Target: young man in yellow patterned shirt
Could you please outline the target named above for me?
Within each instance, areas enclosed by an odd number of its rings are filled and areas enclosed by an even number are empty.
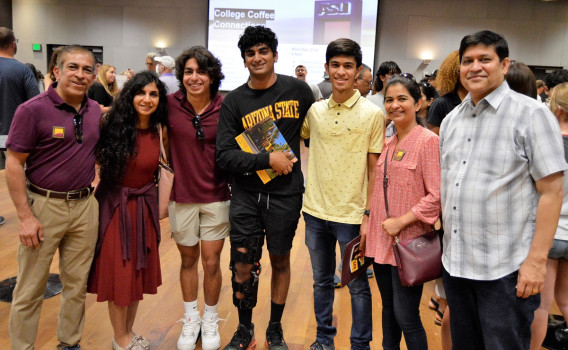
[[[305,240],[310,253],[314,282],[314,308],[317,324],[316,341],[311,345],[310,350],[327,350],[335,348],[333,339],[337,330],[332,324],[333,301],[334,295],[335,246],[338,241],[343,255],[347,243],[359,235],[365,235],[368,217],[367,198],[372,194],[376,162],[383,146],[384,136],[384,115],[382,110],[364,98],[354,87],[354,80],[359,76],[362,65],[362,53],[359,44],[349,39],[337,39],[329,44],[326,51],[326,70],[332,83],[332,94],[330,98],[313,104],[308,112],[301,131],[301,138],[311,138],[309,153],[309,166],[303,208],[303,213],[306,226]],[[351,333],[351,349],[370,349],[369,343],[372,339],[371,296],[367,275],[363,273],[348,284],[351,295],[353,322]]]

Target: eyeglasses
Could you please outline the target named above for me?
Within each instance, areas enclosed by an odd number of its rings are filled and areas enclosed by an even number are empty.
[[[82,127],[83,121],[83,115],[78,114],[76,115],[75,115],[73,120],[75,137],[78,143],[81,144],[83,143],[83,131]]]
[[[373,80],[366,80],[362,78],[358,78],[358,80],[360,80],[364,82],[368,85],[371,86],[373,84]]]
[[[413,75],[409,73],[401,73],[399,74],[393,75],[386,81],[388,82],[394,78],[397,77],[401,77],[413,80],[415,80]]]
[[[194,127],[196,130],[196,138],[199,140],[205,140],[205,135],[204,131],[202,127],[202,121],[200,116],[198,115],[197,115],[192,119],[192,123]]]

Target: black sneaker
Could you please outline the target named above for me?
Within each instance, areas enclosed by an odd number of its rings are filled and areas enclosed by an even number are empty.
[[[78,350],[80,349],[80,345],[78,344],[77,344],[73,346],[68,346],[63,348],[63,350]]]
[[[266,331],[266,345],[269,349],[274,350],[288,350],[287,344],[284,340],[282,327],[280,322],[270,322],[268,327]]]
[[[314,343],[313,342],[309,348],[309,350],[335,350],[334,344],[333,342],[329,345],[327,345],[323,344],[316,340]]]
[[[2,216],[0,216],[0,225],[4,224],[6,221],[4,217]]]
[[[245,326],[243,324],[239,324],[237,330],[234,334],[229,344],[224,347],[223,350],[254,350],[256,347],[256,341],[254,337],[254,324],[251,324],[251,328],[249,329]]]

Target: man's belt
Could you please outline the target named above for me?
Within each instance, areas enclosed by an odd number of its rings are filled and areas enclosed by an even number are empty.
[[[69,200],[69,201],[73,200],[77,200],[89,197],[93,193],[94,189],[92,186],[87,187],[77,190],[70,191],[66,192],[62,192],[47,190],[36,186],[28,182],[27,186],[28,190],[32,192],[46,197],[60,199]]]

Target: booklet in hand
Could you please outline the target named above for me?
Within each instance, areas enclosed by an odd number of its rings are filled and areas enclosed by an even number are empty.
[[[235,138],[240,148],[244,151],[248,153],[258,154],[263,153],[270,153],[278,151],[287,152],[290,160],[295,163],[298,160],[294,153],[275,124],[271,117],[267,117],[242,133]],[[265,184],[274,178],[279,175],[274,170],[270,169],[264,169],[256,171],[261,181]]]
[[[342,272],[341,279],[341,287],[345,286],[354,279],[358,277],[362,273],[366,273],[367,267],[371,265],[373,260],[362,255],[359,248],[360,244],[360,236],[357,236],[356,238],[349,242],[346,246],[343,258]]]

